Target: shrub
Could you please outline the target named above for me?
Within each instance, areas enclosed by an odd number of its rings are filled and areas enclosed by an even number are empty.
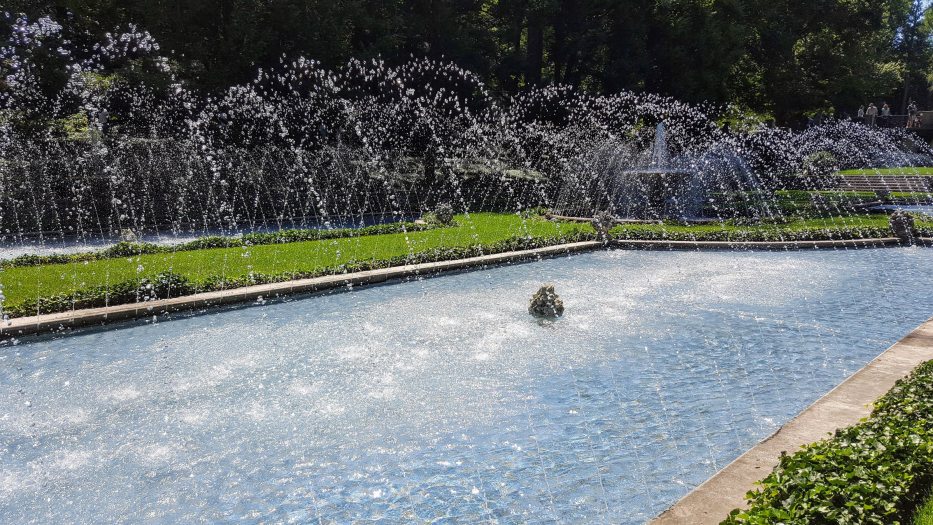
[[[831,175],[837,171],[839,166],[837,158],[833,153],[824,150],[815,152],[807,156],[804,162],[804,168],[807,175],[816,176],[822,176]]]
[[[158,253],[164,250],[163,247],[153,244],[148,243],[128,242],[123,241],[111,247],[99,252],[101,258],[110,258],[131,257],[144,254]]]
[[[137,301],[156,300],[186,295],[194,293],[195,289],[186,278],[177,274],[170,272],[163,272],[150,279],[143,279],[137,288]]]
[[[549,208],[542,206],[530,208],[521,211],[521,217],[525,219],[542,218],[546,218],[550,216],[552,212]]]
[[[441,203],[433,210],[425,214],[422,218],[428,225],[441,226],[449,226],[453,224],[454,220],[454,211],[451,205],[447,203]]]
[[[933,479],[933,360],[920,366],[908,378],[898,381],[892,390],[878,401],[871,416],[860,424],[837,431],[834,437],[809,445],[793,455],[782,454],[780,462],[771,475],[759,483],[761,488],[746,495],[751,505],[747,511],[734,510],[723,523],[728,525],[782,523],[786,525],[872,524],[885,525],[908,523]]]

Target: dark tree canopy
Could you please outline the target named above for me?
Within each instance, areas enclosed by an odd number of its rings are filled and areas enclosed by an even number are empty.
[[[529,85],[566,84],[587,91],[606,93],[628,89],[650,91],[692,102],[734,103],[741,108],[790,124],[815,113],[853,112],[861,103],[887,101],[896,112],[903,111],[910,98],[928,108],[931,65],[931,22],[924,0],[558,0],[13,0],[6,9],[32,17],[50,15],[67,27],[77,40],[83,35],[89,43],[117,27],[133,24],[152,33],[174,65],[178,77],[193,87],[214,91],[255,78],[258,68],[272,67],[282,59],[304,56],[321,62],[325,67],[337,67],[351,58],[381,57],[389,63],[402,62],[412,56],[448,59],[478,74],[494,90],[509,94]]]

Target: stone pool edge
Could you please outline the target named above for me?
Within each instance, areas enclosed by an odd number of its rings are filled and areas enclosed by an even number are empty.
[[[345,287],[382,283],[422,275],[428,275],[564,255],[603,248],[661,250],[784,250],[886,247],[902,245],[898,238],[875,238],[868,239],[761,242],[637,240],[614,240],[607,244],[597,241],[588,241],[453,260],[402,266],[244,287],[159,300],[16,318],[0,323],[0,340],[81,327],[142,318],[177,312],[255,301],[260,299],[319,292]],[[933,239],[920,239],[922,245],[933,246]]]
[[[933,359],[933,317],[888,349],[780,428],[777,432],[766,438],[686,495],[670,508],[648,523],[652,525],[719,525],[734,508],[746,508],[745,494],[756,488],[755,483],[764,478],[778,465],[781,452],[793,453],[805,445],[828,437],[837,429],[854,425],[870,414],[874,402],[889,391],[896,381],[905,377],[922,363]]]

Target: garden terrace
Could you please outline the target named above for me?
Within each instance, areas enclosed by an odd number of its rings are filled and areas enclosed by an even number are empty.
[[[402,225],[379,226],[360,230],[361,235],[353,235],[353,230],[319,231],[295,231],[230,238],[211,237],[174,247],[124,243],[104,251],[78,254],[19,258],[1,263],[0,281],[5,290],[4,314],[17,317],[151,300],[246,286],[411,264],[456,259],[595,239],[595,232],[589,224],[545,220],[541,217],[510,214],[479,213],[457,216],[452,226],[413,225],[410,232]],[[781,223],[742,224],[731,221],[710,224],[686,225],[673,223],[627,224],[611,229],[612,238],[622,240],[763,242],[787,242],[886,238],[891,236],[886,214],[792,220]],[[933,237],[933,222],[918,222],[921,236]]]
[[[121,244],[109,251],[53,257],[54,264],[43,264],[43,258],[27,257],[6,261],[0,276],[6,295],[3,311],[12,317],[87,307],[133,302],[152,296],[166,297],[257,284],[422,262],[460,258],[483,253],[507,251],[520,247],[558,244],[592,237],[592,229],[587,225],[524,219],[517,215],[479,213],[457,216],[454,226],[416,229],[404,232],[354,236],[343,235],[321,239],[253,245],[240,239],[209,238],[172,249],[150,245]],[[285,239],[320,235],[291,233]]]

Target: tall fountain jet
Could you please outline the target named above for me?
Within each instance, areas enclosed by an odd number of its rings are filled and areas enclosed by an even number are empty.
[[[643,161],[641,166],[622,172],[619,182],[617,204],[624,215],[630,218],[656,220],[667,219],[682,219],[691,212],[685,208],[687,191],[695,175],[693,171],[676,168],[671,161],[665,124],[662,122],[657,125],[655,136],[647,162]]]
[[[649,167],[655,169],[662,170],[670,167],[670,156],[667,141],[665,124],[662,122],[657,125],[656,129],[655,138],[652,147]]]

